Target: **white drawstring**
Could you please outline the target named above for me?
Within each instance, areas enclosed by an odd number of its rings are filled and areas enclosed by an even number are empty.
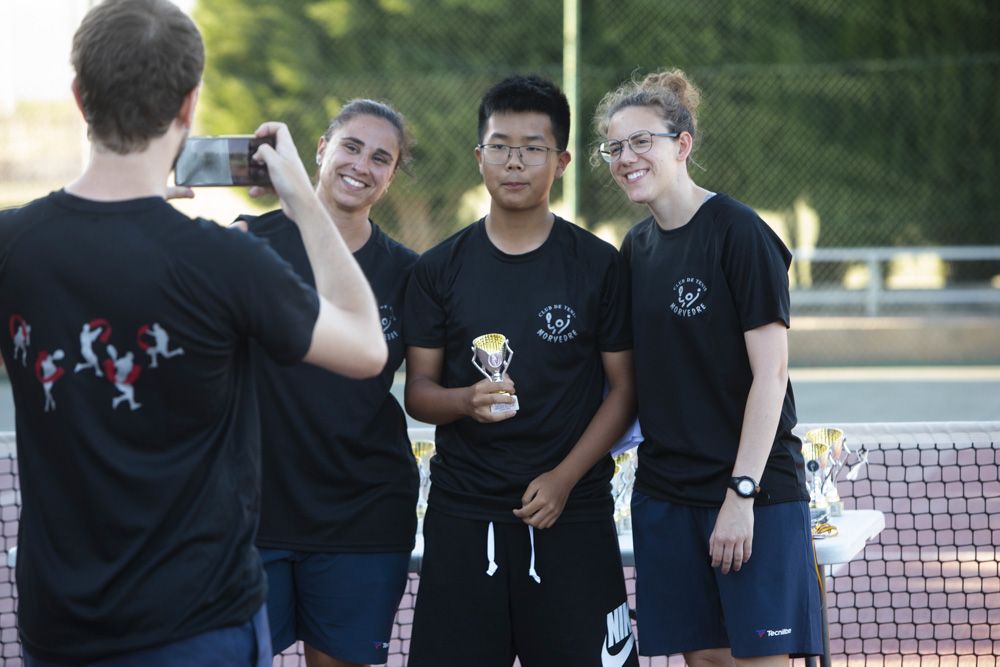
[[[540,576],[537,573],[535,567],[535,556],[534,535],[533,526],[529,526],[529,534],[531,546],[531,551],[529,569],[529,576],[537,583],[541,582]]]
[[[494,526],[493,522],[491,521],[488,526],[487,545],[487,556],[489,563],[486,572],[489,576],[493,576],[499,568],[495,561],[495,549]]]

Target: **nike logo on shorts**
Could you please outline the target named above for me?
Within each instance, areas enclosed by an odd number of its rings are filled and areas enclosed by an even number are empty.
[[[623,667],[633,651],[635,641],[631,629],[631,622],[629,616],[629,608],[627,601],[607,615],[607,632],[605,640],[602,644],[602,653],[601,657],[602,667]],[[609,648],[622,642],[625,644],[614,654],[610,653]]]
[[[634,643],[634,636],[630,635],[625,644],[617,653],[612,655],[609,651],[606,642],[602,645],[602,653],[601,657],[602,663],[602,667],[623,667],[633,651]]]

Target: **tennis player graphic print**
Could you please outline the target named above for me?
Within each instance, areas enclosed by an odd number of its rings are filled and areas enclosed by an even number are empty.
[[[166,359],[185,354],[183,348],[169,349],[169,335],[158,322],[151,325],[142,325],[139,329],[137,335],[137,345],[150,356],[150,368],[158,368],[158,356],[162,355]],[[153,345],[148,341],[153,338]]]
[[[11,314],[9,321],[9,330],[14,346],[13,358],[16,360],[20,357],[23,366],[27,366],[27,349],[30,344],[30,339],[31,327],[20,314]]]
[[[112,399],[112,408],[116,409],[122,402],[127,402],[130,409],[134,411],[140,408],[141,404],[135,401],[134,392],[134,384],[140,373],[141,367],[134,363],[134,354],[130,351],[120,358],[114,345],[107,345],[107,351],[109,358],[104,360],[104,369],[108,378],[121,393]]]
[[[45,397],[44,412],[55,411],[56,403],[52,394],[52,390],[55,383],[65,372],[63,368],[57,366],[56,362],[61,361],[65,356],[63,350],[59,349],[50,354],[44,350],[40,351],[35,363],[35,371],[36,377],[42,385]]]
[[[94,319],[84,324],[80,333],[80,352],[85,362],[78,362],[74,368],[75,374],[92,367],[97,377],[103,377],[98,358],[93,348],[93,344],[99,339],[101,343],[107,343],[111,334],[111,325],[106,319]]]

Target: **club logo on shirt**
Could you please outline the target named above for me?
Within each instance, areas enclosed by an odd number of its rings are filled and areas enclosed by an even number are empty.
[[[400,337],[399,329],[399,322],[391,305],[381,305],[379,309],[381,324],[384,337],[387,343]]]
[[[564,343],[576,338],[578,333],[575,327],[576,313],[570,306],[561,304],[553,304],[545,307],[539,311],[538,316],[543,322],[535,334],[547,342],[558,343]]]
[[[673,285],[672,292],[675,298],[669,305],[670,310],[677,316],[687,318],[696,316],[706,311],[708,306],[705,296],[708,291],[708,287],[702,280],[692,277],[685,277]]]

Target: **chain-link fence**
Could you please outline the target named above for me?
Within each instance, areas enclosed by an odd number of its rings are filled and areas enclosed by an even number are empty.
[[[607,223],[620,233],[644,213],[627,205],[603,168],[591,169],[586,156],[595,139],[589,119],[601,95],[631,75],[670,66],[684,68],[704,92],[694,179],[713,189],[734,194],[778,221],[793,246],[979,245],[1000,243],[1000,211],[994,205],[994,185],[1000,181],[1000,46],[1000,7],[987,0],[951,2],[888,0],[870,3],[743,0],[578,0],[577,75],[580,101],[575,116],[580,188],[578,221],[592,228]],[[414,178],[398,181],[378,215],[388,228],[420,251],[471,220],[462,198],[480,182],[473,160],[478,98],[488,85],[512,71],[538,71],[564,84],[564,3],[497,0],[420,1],[200,0],[196,13],[210,49],[202,120],[217,132],[243,129],[267,115],[288,119],[308,156],[329,115],[351,96],[387,98],[410,118],[418,143]]]
[[[957,331],[964,348],[939,361],[1000,363],[1000,311],[1000,213],[994,194],[1000,175],[1000,5],[990,0],[881,0],[865,3],[836,0],[543,0],[196,0],[193,13],[207,40],[208,64],[198,121],[199,132],[246,133],[267,117],[288,121],[308,166],[316,140],[344,101],[361,95],[389,100],[408,117],[417,144],[412,174],[401,174],[372,216],[391,234],[419,252],[485,213],[488,204],[473,157],[478,99],[489,85],[511,72],[540,72],[576,92],[572,170],[553,189],[555,209],[616,243],[629,226],[646,215],[645,209],[628,203],[603,166],[592,167],[588,158],[596,140],[590,117],[602,95],[627,78],[667,67],[682,67],[704,91],[692,177],[706,188],[729,193],[754,207],[798,253],[791,272],[793,316],[931,316],[930,327],[972,316],[989,320],[985,337]],[[34,182],[33,196],[73,178],[79,167],[79,120],[70,100],[58,106],[21,102],[13,116],[0,115],[0,206],[19,203],[18,182]],[[818,358],[807,344],[791,350],[794,364],[857,362],[858,341],[847,339]],[[917,362],[930,344],[916,328],[900,329],[893,362]],[[827,328],[827,320],[803,321],[805,331]],[[241,211],[214,214],[224,222]],[[883,353],[876,350],[864,355],[864,364]]]
[[[603,166],[592,167],[588,158],[597,140],[590,119],[600,98],[625,79],[667,67],[682,67],[704,92],[692,177],[703,186],[732,195],[756,208],[798,254],[791,272],[795,316],[849,315],[989,316],[994,338],[1000,338],[1000,211],[993,192],[1000,179],[1000,5],[988,0],[882,0],[870,3],[792,0],[576,0],[536,2],[500,0],[324,0],[199,0],[196,16],[204,29],[210,55],[201,120],[212,133],[245,130],[266,116],[287,119],[306,157],[330,116],[350,97],[367,96],[388,100],[407,116],[417,141],[413,174],[399,177],[373,215],[393,236],[421,251],[485,213],[488,204],[473,157],[478,99],[489,85],[510,72],[537,71],[578,92],[574,113],[576,165],[553,190],[555,209],[616,243],[630,226],[647,215],[645,208],[629,204]],[[998,346],[972,343],[960,361],[1000,362]],[[917,360],[918,330],[900,335],[897,362]],[[937,251],[940,246],[962,246],[966,252],[960,260]],[[576,185],[575,207],[563,195],[570,178]],[[852,339],[840,346],[846,363],[857,345]],[[861,250],[882,249],[876,259]]]

